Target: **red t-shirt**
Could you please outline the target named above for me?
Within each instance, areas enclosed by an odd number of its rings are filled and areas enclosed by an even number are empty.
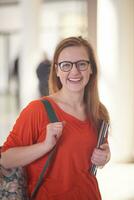
[[[91,167],[91,157],[93,150],[96,146],[97,142],[97,134],[89,120],[82,121],[64,111],[49,97],[44,97],[50,102],[54,109],[58,117],[59,121],[66,121],[62,136],[62,140],[59,142],[57,151],[51,167],[49,169],[46,176],[45,175],[45,180],[41,186],[36,196],[35,200],[101,200],[101,198],[96,177],[91,175],[88,171],[89,167]],[[40,100],[33,101],[22,111],[6,141],[4,144],[2,151],[6,150],[13,147],[30,145],[44,141],[46,136],[46,125],[50,123],[44,106]],[[28,179],[28,188],[30,195],[33,190],[39,176],[47,159],[48,155],[44,155],[44,156],[28,165],[26,168]]]

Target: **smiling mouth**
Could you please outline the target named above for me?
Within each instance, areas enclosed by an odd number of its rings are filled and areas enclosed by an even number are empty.
[[[81,81],[83,79],[81,78],[68,78],[69,81],[75,83],[77,83]]]
[[[77,82],[81,81],[81,78],[69,78],[68,80],[72,82]]]

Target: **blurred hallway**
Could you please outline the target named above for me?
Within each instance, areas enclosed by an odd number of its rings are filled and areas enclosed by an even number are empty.
[[[99,181],[100,188],[102,195],[102,200],[134,200],[134,111],[133,113],[134,105],[134,36],[134,0],[58,0],[0,0],[0,120],[0,146],[5,141],[19,113],[17,106],[15,81],[13,80],[11,86],[9,82],[9,74],[16,56],[21,52],[20,56],[21,60],[19,72],[21,85],[19,89],[20,94],[21,106],[38,96],[37,85],[37,79],[35,70],[43,52],[47,52],[50,59],[52,58],[54,48],[58,41],[63,37],[75,35],[80,35],[92,41],[98,55],[100,64],[100,96],[102,101],[107,107],[110,113],[112,132],[109,140],[111,145],[112,159],[108,165],[101,170],[98,170],[97,176]]]
[[[102,200],[134,200],[134,164],[130,163],[129,164],[125,163],[124,164],[111,162],[108,164],[103,169],[99,170],[98,171],[98,175],[97,175],[100,188],[102,195]]]
[[[0,146],[2,145],[6,138],[8,134],[10,129],[15,121],[17,114],[18,114],[16,104],[16,99],[14,94],[11,95],[7,94],[1,94],[0,97],[0,114],[1,118],[0,123],[0,129],[1,131],[0,136],[1,134],[0,141]]]

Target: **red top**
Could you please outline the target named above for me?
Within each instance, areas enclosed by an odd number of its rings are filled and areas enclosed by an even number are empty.
[[[49,97],[45,97],[45,99],[48,99],[55,111],[58,117],[59,121],[66,121],[62,136],[62,140],[60,140],[57,152],[54,159],[51,167],[48,171],[44,182],[41,186],[36,196],[35,200],[97,200],[101,200],[101,198],[96,177],[91,175],[88,170],[91,165],[91,161],[90,160],[93,150],[97,143],[97,134],[91,124],[89,120],[82,121],[71,115],[65,112]],[[32,145],[33,144],[44,141],[46,134],[46,126],[49,122],[48,117],[43,105],[40,100],[33,101],[22,111],[4,145],[2,152],[12,147]],[[39,159],[33,162],[26,167],[28,178],[29,192],[30,194],[33,190],[36,182],[47,158],[47,154]]]

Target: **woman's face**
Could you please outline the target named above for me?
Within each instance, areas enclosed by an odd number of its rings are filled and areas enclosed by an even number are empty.
[[[90,76],[90,75],[92,72],[90,63],[87,62],[90,62],[89,57],[86,50],[83,46],[73,46],[71,47],[67,47],[61,51],[61,52],[59,55],[57,64],[59,64],[56,67],[57,75],[60,79],[62,85],[62,89],[65,89],[70,91],[75,92],[83,91],[89,80]],[[72,68],[70,66],[71,64]],[[76,62],[74,63],[72,62]],[[76,63],[77,62],[77,65]]]

